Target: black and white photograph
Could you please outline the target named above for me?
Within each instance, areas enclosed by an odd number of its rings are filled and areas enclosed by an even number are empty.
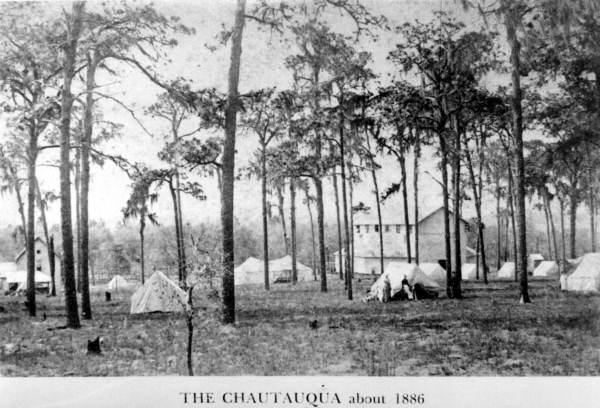
[[[600,239],[597,220],[600,207],[600,1],[591,0],[108,0],[88,1],[0,1],[0,377],[149,377],[194,376],[319,377],[594,377],[600,374]],[[427,394],[394,394],[395,405],[427,406]],[[345,397],[330,391],[325,402],[294,401],[303,406],[346,405]],[[376,396],[362,397],[366,407],[380,404]]]

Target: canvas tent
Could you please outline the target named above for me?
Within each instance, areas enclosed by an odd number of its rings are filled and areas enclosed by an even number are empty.
[[[281,258],[273,260],[269,262],[269,271],[272,278],[273,282],[291,282],[292,278],[292,260],[291,256],[287,255]],[[298,262],[297,263],[297,279],[299,282],[306,281],[310,281],[314,280],[312,269]]]
[[[530,272],[534,271],[539,264],[544,261],[544,258],[542,254],[536,253],[532,253],[534,254],[529,254],[527,258],[527,270]]]
[[[110,291],[114,291],[118,292],[120,290],[125,290],[129,288],[130,288],[130,284],[120,275],[116,275],[108,282],[107,286],[107,290]]]
[[[7,291],[11,289],[21,290],[25,290],[27,287],[27,271],[16,271],[6,272],[5,277],[5,283]],[[39,271],[35,271],[34,280],[35,278],[35,286],[39,288],[48,288],[51,284],[51,278],[50,276]]]
[[[543,261],[534,269],[533,274],[534,277],[558,277],[559,271],[557,263],[553,261]]]
[[[371,287],[369,293],[376,296],[382,302],[384,298],[384,283],[387,277],[390,283],[391,289],[391,297],[393,298],[396,294],[402,290],[402,281],[405,276],[410,285],[413,286],[417,283],[423,285],[426,289],[434,291],[439,291],[440,287],[436,282],[425,274],[416,264],[412,264],[399,262],[390,262],[387,266],[384,272]]]
[[[427,276],[437,282],[446,282],[446,270],[437,263],[422,263],[418,266]]]
[[[600,292],[600,253],[591,253],[583,256],[581,261],[572,274],[568,275],[565,279],[561,279],[561,283],[564,280],[564,286],[561,284],[561,289],[570,291],[585,292]]]
[[[17,270],[17,264],[14,262],[2,262],[4,263],[0,263],[0,290],[8,290],[7,275],[10,273],[16,272]]]
[[[477,265],[474,263],[466,263],[462,265],[461,270],[461,274],[462,280],[476,280],[477,278]],[[480,267],[480,277],[482,277],[482,270]]]
[[[505,262],[502,266],[498,271],[497,274],[497,278],[504,279],[514,279],[515,273],[515,263],[513,262]]]
[[[264,266],[263,261],[252,257],[248,257],[244,262],[234,269],[234,285],[247,284],[260,284],[264,282]]]
[[[187,304],[187,294],[172,281],[163,273],[158,271],[153,274],[131,297],[131,314],[158,312],[180,312],[184,311]]]

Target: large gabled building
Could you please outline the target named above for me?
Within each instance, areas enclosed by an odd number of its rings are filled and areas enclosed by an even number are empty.
[[[380,268],[380,249],[378,216],[376,212],[356,214],[354,221],[354,272],[360,274],[377,275],[381,273]],[[415,249],[415,226],[414,221],[407,226],[401,214],[391,215],[383,214],[382,219],[384,258],[384,269],[389,262],[408,262],[407,228],[408,229],[412,260],[414,263]],[[443,206],[418,219],[419,235],[419,262],[424,263],[440,263],[443,267],[445,264],[445,251],[443,213]],[[461,220],[461,228],[459,232],[461,239],[461,258],[463,263],[473,262],[475,255],[475,251],[467,246],[467,234],[468,224],[465,220]],[[451,234],[452,256],[454,256],[454,224],[452,218],[450,228]],[[334,253],[336,273],[339,272],[339,253]]]

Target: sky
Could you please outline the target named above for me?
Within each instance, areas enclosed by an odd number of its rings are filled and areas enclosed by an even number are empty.
[[[224,26],[230,26],[233,20],[234,2],[230,0],[196,2],[188,1],[155,2],[157,9],[165,14],[180,17],[182,23],[196,30],[193,36],[177,35],[178,45],[168,52],[168,59],[155,68],[164,79],[182,76],[192,81],[196,88],[211,87],[226,91],[229,47],[220,47],[214,52],[207,49],[206,44],[215,44],[215,36]],[[102,72],[96,81],[103,92],[119,98],[132,109],[152,135],[148,135],[132,117],[130,113],[111,101],[98,102],[105,118],[123,125],[121,137],[105,142],[101,149],[109,153],[118,153],[132,161],[146,163],[151,166],[162,166],[156,155],[163,144],[163,139],[168,133],[168,123],[144,116],[144,108],[154,102],[161,90],[139,72],[121,65],[110,65],[120,72],[119,78]],[[291,75],[284,65],[284,60],[293,48],[292,44],[276,34],[258,30],[254,22],[248,22],[244,33],[240,87],[241,93],[266,87],[286,88],[291,82]],[[111,227],[122,222],[122,209],[129,195],[130,182],[122,171],[108,162],[103,168],[93,167],[90,191],[90,219],[103,220]],[[375,14],[385,15],[392,26],[414,20],[427,21],[433,18],[433,11],[444,9],[472,27],[483,23],[475,13],[464,11],[451,0],[370,0],[363,3]],[[202,183],[208,200],[201,202],[185,196],[182,203],[184,222],[194,223],[210,220],[218,222],[220,215],[219,196],[216,179],[197,176],[196,180]],[[235,183],[235,216],[243,222],[258,223],[260,216],[260,184],[256,179],[244,180]],[[441,190],[435,179],[439,179],[436,160],[428,149],[421,162],[420,189],[422,207],[419,212],[424,215],[441,206]],[[385,82],[395,70],[385,58],[398,41],[394,32],[382,32],[378,42],[361,39],[357,47],[369,51],[373,54],[372,68]],[[381,155],[378,160],[382,167],[378,174],[380,190],[400,180],[400,171],[395,158]],[[244,166],[256,147],[256,135],[240,132],[237,139],[236,169]],[[9,194],[0,197],[0,226],[19,223],[16,200]],[[168,191],[163,188],[154,209],[161,224],[172,224],[172,205]],[[373,208],[375,204],[370,175],[365,174],[361,183],[355,187],[355,204],[361,201]],[[38,170],[42,189],[58,191],[58,168],[40,166]],[[328,16],[334,30],[347,31],[351,24],[351,19],[337,16]],[[400,196],[389,198],[384,207],[384,214],[401,212]],[[508,83],[506,76],[492,75],[485,80],[489,88]],[[48,209],[49,224],[60,223],[58,201]],[[325,219],[335,217],[334,199],[325,199]],[[43,164],[55,159],[57,152],[48,150],[41,155],[39,162]],[[412,158],[409,154],[409,190],[412,195]],[[308,218],[306,210],[301,205],[298,216],[301,223]],[[325,182],[325,197],[333,197],[331,183]],[[475,216],[468,203],[463,211],[466,218]],[[493,204],[489,196],[483,205],[491,211]],[[191,130],[197,122],[192,120],[184,124]]]

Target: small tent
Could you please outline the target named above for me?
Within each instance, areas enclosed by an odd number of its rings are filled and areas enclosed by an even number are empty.
[[[600,253],[591,253],[583,256],[581,261],[572,274],[566,276],[566,279],[560,279],[565,283],[563,287],[561,284],[561,289],[570,291],[585,292],[600,292]]]
[[[260,284],[264,283],[264,267],[263,260],[258,259],[253,257],[248,257],[244,262],[234,269],[234,285],[249,284]]]
[[[515,273],[515,263],[513,262],[505,262],[502,266],[497,272],[497,278],[502,279],[514,279]]]
[[[534,271],[540,263],[544,261],[544,258],[542,254],[537,253],[533,253],[528,255],[527,260],[527,270],[530,272]]]
[[[158,312],[181,312],[185,310],[187,303],[187,294],[165,275],[164,273],[157,271],[131,296],[131,314]]]
[[[477,265],[474,263],[466,263],[462,265],[461,270],[461,274],[462,280],[476,280],[477,278]],[[483,274],[482,268],[480,268],[479,274],[481,278]]]
[[[116,275],[108,282],[107,286],[107,290],[109,291],[113,291],[117,292],[120,290],[126,290],[130,288],[130,284],[120,275]]]
[[[533,274],[534,277],[558,277],[559,271],[557,263],[553,261],[543,261],[534,269]]]
[[[437,282],[446,282],[446,270],[437,263],[422,263],[418,266],[427,276]]]
[[[371,287],[369,293],[376,296],[381,301],[383,301],[384,295],[383,295],[386,277],[389,280],[391,289],[391,299],[402,290],[402,281],[405,276],[411,287],[417,283],[423,285],[426,289],[434,291],[439,291],[440,287],[436,282],[425,274],[416,264],[412,264],[399,262],[390,262],[386,267],[384,272]]]

